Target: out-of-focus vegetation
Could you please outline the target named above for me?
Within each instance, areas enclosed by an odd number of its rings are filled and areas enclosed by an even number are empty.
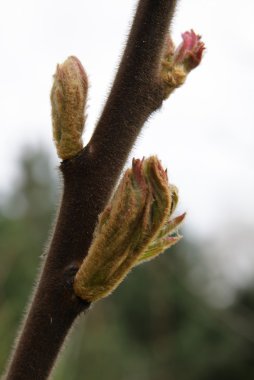
[[[175,247],[153,262],[140,266],[133,271],[115,293],[108,298],[94,305],[86,316],[81,316],[74,329],[52,377],[57,380],[107,379],[114,380],[210,380],[216,379],[231,380],[254,379],[254,289],[247,289],[238,294],[233,305],[225,309],[214,309],[199,295],[195,292],[189,275],[197,265],[202,265],[197,261],[202,248],[185,239]],[[3,370],[25,307],[29,298],[37,270],[56,211],[56,173],[52,173],[45,153],[40,152],[35,154],[26,154],[21,161],[22,180],[15,184],[13,191],[0,209],[0,374]]]

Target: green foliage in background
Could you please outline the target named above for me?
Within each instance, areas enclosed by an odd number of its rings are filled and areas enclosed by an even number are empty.
[[[185,239],[150,265],[145,265],[132,271],[128,278],[112,296],[95,304],[87,314],[78,320],[56,369],[53,376],[55,380],[109,379],[116,380],[210,380],[218,379],[229,380],[249,380],[254,378],[253,354],[254,350],[254,293],[252,289],[248,289],[240,294],[232,307],[221,311],[213,309],[200,297],[196,295],[189,280],[189,273],[197,263],[197,251],[203,250]],[[21,179],[14,184],[14,190],[0,207],[0,374],[3,370],[34,281],[34,277],[41,258],[56,211],[57,197],[56,172],[52,173],[46,153],[40,152],[34,153],[30,152],[25,154],[20,162]]]

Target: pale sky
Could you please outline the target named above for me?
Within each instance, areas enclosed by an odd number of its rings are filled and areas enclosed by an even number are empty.
[[[181,0],[172,27],[174,41],[179,44],[181,32],[192,28],[202,36],[207,48],[202,64],[188,78],[186,84],[168,99],[161,110],[155,114],[145,126],[131,156],[139,157],[157,154],[168,169],[170,180],[179,187],[181,200],[179,210],[186,210],[188,215],[185,225],[185,230],[203,239],[216,239],[222,242],[226,232],[233,226],[238,233],[237,240],[241,239],[241,231],[248,229],[254,234],[254,144],[253,140],[254,110],[254,70],[254,0],[244,0],[240,3],[236,0]],[[88,141],[111,84],[126,38],[137,1],[131,0],[71,0],[11,0],[0,2],[0,44],[1,48],[0,77],[0,128],[1,132],[0,147],[0,192],[7,191],[17,175],[16,161],[22,149],[27,146],[46,146],[52,159],[52,165],[56,166],[58,161],[52,144],[49,94],[55,67],[70,55],[76,55],[82,62],[89,76],[90,86],[87,114],[88,118],[83,141]]]

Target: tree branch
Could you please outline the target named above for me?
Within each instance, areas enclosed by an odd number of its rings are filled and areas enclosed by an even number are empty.
[[[130,150],[144,122],[151,113],[161,105],[163,97],[157,79],[162,51],[170,21],[173,15],[176,1],[164,0],[140,0],[128,42],[110,96],[90,142],[82,152],[74,158],[63,162],[61,166],[64,182],[63,197],[56,225],[44,267],[27,317],[6,375],[6,380],[24,380],[33,379],[42,380],[48,377],[65,338],[76,317],[90,305],[75,296],[72,285],[74,276],[85,256],[90,245],[97,218],[111,194]]]
[[[112,157],[119,162],[119,168],[121,168],[141,128],[148,117],[152,112],[161,106],[163,98],[163,91],[160,85],[159,78],[160,63],[170,21],[173,17],[176,1],[162,0],[144,0],[139,3],[137,11],[124,54],[109,97],[101,117],[89,144],[91,152],[101,154],[107,157]]]

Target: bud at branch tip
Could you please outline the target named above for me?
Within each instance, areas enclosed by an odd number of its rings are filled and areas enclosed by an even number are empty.
[[[201,36],[196,34],[193,30],[184,32],[182,35],[182,42],[175,50],[175,48],[170,36],[167,37],[165,44],[164,52],[161,64],[161,76],[164,89],[164,98],[166,99],[173,91],[184,83],[188,74],[195,68],[199,65],[202,59],[203,53],[205,49],[205,45],[201,40]]]

